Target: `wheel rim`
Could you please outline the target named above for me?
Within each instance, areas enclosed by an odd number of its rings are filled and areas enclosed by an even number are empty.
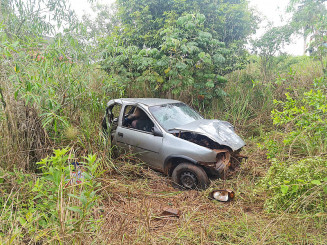
[[[197,178],[195,174],[189,171],[188,171],[181,173],[180,177],[181,185],[185,187],[186,188],[191,189],[196,187],[197,183]]]

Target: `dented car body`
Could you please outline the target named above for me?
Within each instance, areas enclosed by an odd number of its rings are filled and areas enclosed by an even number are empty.
[[[117,99],[109,101],[107,105],[106,114],[102,123],[103,129],[109,134],[112,145],[136,153],[140,159],[147,163],[150,167],[160,171],[172,177],[174,182],[185,188],[205,188],[209,185],[208,176],[212,176],[226,177],[229,171],[235,169],[239,164],[242,158],[239,153],[245,143],[235,132],[233,126],[229,123],[225,121],[205,119],[190,107],[180,101],[167,99],[145,98],[139,99],[129,98],[127,99]]]

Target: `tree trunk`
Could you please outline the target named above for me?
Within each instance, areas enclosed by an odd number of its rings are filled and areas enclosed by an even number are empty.
[[[307,36],[309,35],[304,34],[303,36],[304,42],[303,51],[303,55],[306,55],[307,45]]]

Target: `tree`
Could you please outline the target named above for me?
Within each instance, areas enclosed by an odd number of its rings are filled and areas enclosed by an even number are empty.
[[[256,29],[258,19],[249,8],[246,0],[166,0],[168,1],[154,0],[147,1],[143,0],[135,0],[131,1],[123,0],[117,0],[118,16],[122,24],[119,34],[122,38],[123,44],[135,45],[141,48],[146,47],[159,48],[162,41],[162,30],[175,24],[178,18],[184,15],[196,13],[202,14],[207,18],[202,26],[202,30],[211,34],[213,38],[225,43],[226,47],[230,49],[229,55],[227,55],[225,64],[220,75],[223,75],[237,69],[242,68],[245,63],[247,53],[243,45],[247,43],[247,39]]]
[[[199,102],[197,99],[200,95],[201,100],[206,99],[209,101],[214,97],[223,95],[221,87],[227,80],[218,74],[221,72],[221,66],[224,64],[227,51],[224,44],[218,40],[213,38],[210,33],[202,31],[202,27],[205,20],[204,15],[198,14],[188,14],[178,19],[175,25],[166,28],[159,34],[163,36],[159,49],[155,48],[140,48],[136,46],[120,46],[108,45],[105,55],[105,59],[102,65],[113,78],[125,86],[127,93],[132,89],[145,92],[154,96],[161,97],[164,93],[168,97],[175,97],[186,96],[195,104]]]
[[[117,18],[120,22],[119,27],[115,29],[103,44],[105,56],[102,64],[104,69],[124,85],[127,92],[134,88],[139,89],[143,86],[142,91],[154,91],[155,96],[165,95],[169,97],[188,95],[189,100],[197,103],[204,98],[210,102],[213,97],[218,97],[224,94],[220,87],[225,81],[223,75],[244,65],[244,45],[248,36],[255,31],[256,20],[252,12],[248,9],[247,2],[243,0],[170,0],[165,1],[155,0],[146,1],[142,0],[117,0]],[[145,84],[149,84],[149,90],[144,89]]]
[[[256,18],[249,9],[246,1],[242,0],[169,0],[165,1],[159,0],[117,0],[118,11],[118,15],[123,26],[124,40],[141,48],[144,46],[148,47],[159,48],[161,41],[161,37],[160,32],[166,27],[175,23],[179,17],[189,13],[201,13],[207,18],[203,24],[203,30],[210,33],[214,38],[224,42],[227,46],[236,41],[243,41],[239,44],[242,45],[246,42],[246,38],[256,30]]]
[[[299,33],[303,35],[304,41],[304,53],[309,51],[311,55],[318,59],[321,65],[322,70],[325,75],[327,74],[327,64],[324,63],[324,58],[327,54],[327,15],[326,0],[291,0],[287,11],[293,14],[290,24],[294,30],[293,33]],[[310,42],[308,45],[307,42],[309,35],[310,37]]]
[[[94,44],[95,46],[101,44],[101,39],[105,38],[111,35],[116,32],[120,25],[117,14],[117,7],[115,3],[110,5],[96,3],[96,4],[91,7],[96,16],[94,20],[90,15],[82,15],[82,24],[86,31],[83,38],[88,42]]]
[[[71,25],[77,21],[76,16],[73,11],[71,11],[65,0],[33,0],[29,1],[19,0],[1,0],[0,10],[2,21],[4,22],[3,29],[6,34],[9,38],[17,38],[17,39],[37,37],[44,35],[54,35],[59,28],[68,23]]]
[[[308,46],[308,49],[311,55],[317,59],[318,59],[321,65],[322,70],[325,76],[327,76],[327,64],[324,59],[327,55],[327,15],[320,17],[320,21],[317,22],[314,27],[315,31],[313,35],[311,37],[310,42]]]
[[[292,33],[292,29],[289,25],[277,27],[273,27],[270,25],[268,30],[264,33],[264,35],[259,38],[252,43],[254,52],[259,55],[261,64],[261,71],[263,76],[265,80],[270,77],[274,63],[274,56],[278,54],[283,46],[290,41],[290,37]]]
[[[287,12],[292,13],[292,18],[289,24],[294,28],[294,32],[302,35],[304,40],[304,55],[307,50],[307,40],[309,35],[316,32],[317,25],[327,13],[326,5],[325,4],[326,0],[291,0],[288,6]]]

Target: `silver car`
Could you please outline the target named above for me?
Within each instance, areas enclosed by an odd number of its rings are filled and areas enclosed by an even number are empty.
[[[187,189],[204,189],[208,187],[210,182],[208,177],[213,176],[225,178],[228,171],[239,166],[242,157],[239,153],[241,149],[245,144],[243,140],[236,134],[232,125],[225,121],[204,119],[201,115],[185,104],[176,100],[152,98],[123,98],[119,99],[110,100],[107,105],[106,112],[102,125],[103,129],[110,138],[112,146],[116,146],[120,149],[124,149],[136,153],[138,157],[152,168],[162,172],[172,177],[174,185]]]

